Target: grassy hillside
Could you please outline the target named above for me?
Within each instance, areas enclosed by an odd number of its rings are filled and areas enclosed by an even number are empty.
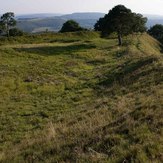
[[[123,47],[117,47],[117,39],[101,39],[97,33],[79,32],[80,33],[58,34],[47,34],[14,38],[0,41],[0,125],[0,162],[112,162],[163,162],[163,154],[162,116],[163,100],[163,62],[161,45],[155,40],[146,34],[142,35],[135,35],[125,38]]]

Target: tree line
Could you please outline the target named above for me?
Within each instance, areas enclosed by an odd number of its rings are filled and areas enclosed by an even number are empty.
[[[146,17],[143,17],[143,15],[132,12],[131,10],[127,8],[123,5],[118,5],[114,7],[102,18],[100,18],[94,26],[94,30],[97,31],[101,32],[101,36],[104,37],[109,35],[112,33],[117,33],[118,43],[121,46],[123,42],[122,41],[123,36],[124,36],[135,33],[140,33],[147,32],[154,37],[160,41],[163,42],[163,25],[156,25],[152,27],[147,31],[146,25],[147,19]],[[3,14],[0,19],[0,33],[8,37],[13,36],[19,36],[23,35],[23,32],[19,29],[14,26],[16,26],[16,22],[14,13],[10,12]],[[64,23],[60,31],[61,32],[69,32],[82,31],[86,31],[87,29],[81,27],[76,21],[72,20],[68,20],[68,21]]]

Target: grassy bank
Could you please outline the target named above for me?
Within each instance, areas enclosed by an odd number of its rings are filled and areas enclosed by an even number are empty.
[[[124,39],[124,45],[118,48],[116,39],[101,39],[97,33],[92,32],[80,33],[60,34],[47,34],[31,36],[25,36],[13,39],[0,41],[0,102],[0,162],[108,162],[162,162],[163,144],[162,130],[163,82],[163,63],[160,44],[148,35],[136,35],[130,36]]]

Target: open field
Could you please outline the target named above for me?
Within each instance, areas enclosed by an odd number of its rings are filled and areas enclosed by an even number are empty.
[[[147,162],[156,163],[163,162],[163,110],[163,61],[161,45],[155,40],[146,34],[129,36],[124,39],[124,45],[118,48],[116,39],[104,39],[100,38],[98,33],[90,32],[77,32],[79,33],[55,34],[46,34],[20,37],[0,40],[0,162],[108,162]]]

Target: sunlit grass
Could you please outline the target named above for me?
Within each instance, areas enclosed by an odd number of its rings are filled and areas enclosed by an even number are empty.
[[[56,34],[49,34],[29,36],[25,36],[18,38],[11,38],[11,40],[4,40],[0,42],[0,113],[0,161],[5,162],[91,162],[122,162],[126,161],[130,162],[134,161],[141,162],[162,162],[162,128],[163,84],[163,65],[160,44],[149,36],[147,34],[130,36],[124,39],[124,46],[118,48],[116,39],[105,39],[99,38],[99,34],[95,33],[78,33]]]

